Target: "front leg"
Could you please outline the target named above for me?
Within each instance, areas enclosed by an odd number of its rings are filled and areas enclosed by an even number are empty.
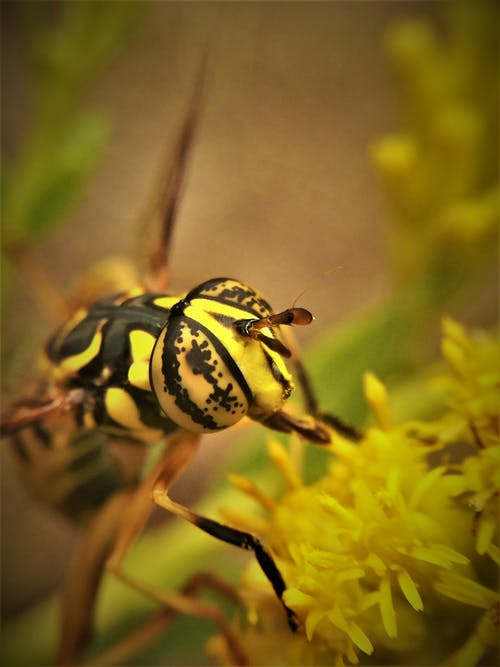
[[[293,332],[286,328],[282,328],[282,334],[291,353],[291,360],[294,366],[296,376],[301,392],[305,410],[325,426],[329,426],[342,435],[352,441],[359,441],[363,434],[358,428],[346,422],[335,415],[328,413],[323,413],[320,409],[318,399],[309,375],[301,359]],[[296,432],[312,442],[323,444],[322,440],[315,439],[315,432],[310,438],[310,429],[306,428],[305,432],[301,421],[280,412],[277,416],[273,415],[270,421],[265,423],[271,428],[287,432]],[[298,427],[293,425],[298,422]]]
[[[334,415],[326,413],[320,413],[312,415],[306,415],[299,417],[292,415],[283,410],[279,410],[267,418],[261,421],[267,427],[277,431],[288,433],[296,433],[308,441],[317,444],[329,445],[332,440],[332,430],[353,441],[359,441],[363,434],[355,427],[342,421],[342,420]]]
[[[274,430],[286,433],[296,433],[308,441],[317,444],[327,445],[331,443],[331,439],[332,431],[327,422],[324,422],[319,418],[308,415],[296,417],[282,410],[280,410],[260,421],[267,427]]]

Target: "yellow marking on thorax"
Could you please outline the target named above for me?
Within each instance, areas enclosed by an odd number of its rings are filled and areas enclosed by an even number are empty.
[[[129,394],[123,389],[116,387],[111,387],[106,391],[105,402],[106,409],[110,417],[125,428],[132,431],[132,435],[143,440],[150,441],[160,438],[163,434],[161,430],[148,428],[140,419],[140,413],[135,402]]]
[[[156,338],[152,335],[144,331],[137,329],[130,331],[129,336],[131,348],[131,354],[133,362],[149,361]]]
[[[97,357],[100,351],[102,342],[102,333],[99,328],[94,335],[88,347],[80,353],[71,356],[60,361],[57,365],[53,366],[52,372],[53,376],[56,380],[64,379],[65,377],[76,373],[95,358]]]
[[[128,375],[128,381],[133,385],[139,388],[147,391],[151,390],[149,378],[149,371],[150,365],[149,361],[142,361],[140,362],[132,363],[129,368]]]
[[[150,391],[149,374],[149,368],[151,355],[156,339],[153,335],[141,330],[132,330],[129,335],[131,349],[132,363],[129,368],[128,375],[128,379],[131,384],[143,390]]]
[[[154,299],[153,303],[157,306],[164,309],[169,310],[180,300],[183,298],[183,295],[177,296],[169,296],[165,295],[167,296],[162,296]]]

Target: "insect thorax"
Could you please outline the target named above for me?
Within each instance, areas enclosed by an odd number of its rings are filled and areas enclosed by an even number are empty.
[[[86,398],[79,411],[79,418],[83,427],[91,428],[98,427],[110,432],[144,441],[159,439],[177,428],[160,409],[149,384],[149,364],[153,347],[157,338],[166,322],[172,305],[177,302],[178,298],[135,290],[130,292],[109,297],[94,303],[87,309],[80,309],[47,343],[45,354],[52,382],[60,389],[84,388]]]

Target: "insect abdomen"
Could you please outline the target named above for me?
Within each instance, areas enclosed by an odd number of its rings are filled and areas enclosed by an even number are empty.
[[[107,438],[104,433],[96,431],[72,432],[52,431],[39,425],[24,429],[13,437],[13,446],[20,473],[29,489],[40,499],[73,519],[84,520],[98,508],[113,494],[127,483],[109,452]]]

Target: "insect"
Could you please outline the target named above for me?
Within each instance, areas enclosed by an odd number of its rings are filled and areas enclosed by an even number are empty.
[[[201,85],[199,81],[175,151],[174,167],[163,193],[160,238],[150,257],[149,273],[142,286],[101,298],[79,309],[51,336],[44,349],[41,378],[36,396],[22,399],[10,406],[2,419],[2,434],[11,436],[15,453],[28,483],[54,507],[72,517],[90,522],[86,539],[74,559],[65,585],[58,664],[72,664],[78,660],[90,637],[94,604],[104,570],[161,604],[164,610],[211,618],[219,624],[237,663],[245,662],[226,624],[214,610],[189,595],[195,585],[189,582],[180,594],[159,593],[125,571],[123,564],[127,551],[139,534],[156,504],[221,540],[252,551],[281,602],[292,630],[298,626],[295,614],[282,600],[286,584],[272,557],[256,537],[196,514],[167,495],[171,485],[189,464],[199,446],[202,434],[221,431],[248,417],[275,431],[296,433],[311,443],[329,444],[332,426],[355,438],[358,432],[333,417],[320,414],[310,383],[285,328],[310,324],[313,318],[308,310],[294,306],[277,313],[255,289],[237,280],[223,277],[206,280],[182,295],[168,295],[168,258],[183,176],[197,120]],[[284,361],[291,359],[305,398],[305,413],[297,417],[285,408],[293,387],[293,378]],[[151,471],[141,480],[146,444],[163,440],[166,449]]]

